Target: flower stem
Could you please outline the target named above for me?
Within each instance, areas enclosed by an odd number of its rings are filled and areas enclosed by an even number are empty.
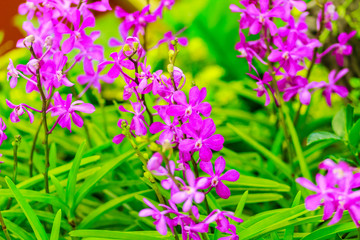
[[[36,145],[36,144],[38,137],[42,124],[42,118],[39,123],[38,127],[35,133],[33,141],[31,150],[29,160],[29,174],[30,178],[33,177],[33,158]]]
[[[19,145],[21,141],[21,136],[19,135],[17,135],[12,143],[13,147],[14,162],[13,171],[13,176],[12,180],[16,185],[17,172],[18,162],[18,158],[17,154]],[[8,203],[6,209],[9,209],[11,206],[12,202],[12,198],[10,197],[8,201]]]
[[[7,228],[5,224],[4,219],[0,210],[0,221],[2,228],[3,231],[7,240],[11,240],[11,238],[8,232]]]

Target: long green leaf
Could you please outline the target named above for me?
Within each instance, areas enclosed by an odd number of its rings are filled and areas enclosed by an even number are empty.
[[[94,174],[85,181],[78,190],[75,195],[74,198],[75,204],[74,202],[73,208],[76,208],[78,205],[82,200],[99,181],[107,174],[119,166],[122,162],[130,157],[135,153],[131,150],[120,156],[116,158],[111,160],[101,167],[101,169]]]
[[[285,164],[281,159],[276,156],[270,151],[261,145],[252,138],[246,134],[240,131],[235,127],[232,124],[228,123],[227,126],[233,130],[236,134],[244,140],[244,141],[255,149],[259,151],[259,153],[266,157],[270,160],[274,162],[274,163],[278,168],[281,171],[289,178],[287,179],[292,179],[291,170],[288,165]]]
[[[329,239],[334,236],[335,236],[336,233],[342,233],[354,231],[357,229],[355,223],[351,222],[342,224],[337,224],[330,226],[324,227],[320,229],[318,229],[306,236],[307,237],[302,238],[302,240],[316,240]]]
[[[246,201],[248,196],[248,191],[246,191],[242,196],[239,202],[235,211],[234,216],[240,218],[242,213],[245,206]],[[230,223],[234,224],[235,222],[235,221],[231,219],[230,222]]]
[[[169,232],[167,236],[162,236],[156,231],[147,231],[125,232],[112,231],[102,230],[76,230],[69,233],[70,237],[83,237],[81,238],[90,237],[95,238],[97,237],[105,239],[115,239],[128,240],[132,240],[137,239],[135,240],[163,239],[167,239],[169,240],[174,238],[170,237],[170,233]]]
[[[34,232],[37,239],[40,240],[47,240],[48,238],[44,228],[33,210],[17,188],[16,188],[15,184],[11,181],[11,179],[6,176],[5,180],[8,186],[12,192],[15,198],[22,209],[30,224]]]
[[[57,213],[55,217],[54,222],[52,228],[50,239],[51,240],[58,240],[59,238],[61,222],[61,208]]]
[[[93,211],[82,220],[78,227],[80,229],[89,228],[102,216],[108,212],[114,209],[131,200],[136,195],[151,192],[151,190],[147,190],[143,191],[124,195],[116,198],[109,201],[104,204],[100,205],[98,208]]]
[[[67,206],[72,206],[73,204],[77,179],[77,175],[80,165],[80,161],[84,151],[86,144],[85,140],[80,146],[74,158],[72,166],[69,172],[67,185],[66,190],[66,203],[69,205]]]

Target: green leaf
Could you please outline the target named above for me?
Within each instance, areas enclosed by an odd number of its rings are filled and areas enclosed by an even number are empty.
[[[255,193],[253,194],[249,193],[246,199],[246,203],[259,203],[277,201],[283,199],[283,196],[279,194],[273,193]],[[227,199],[219,199],[217,200],[219,204],[223,207],[233,206],[237,206],[242,197],[242,195],[233,195],[235,196],[231,196]]]
[[[289,220],[294,219],[308,212],[305,208],[306,207],[302,204],[293,208],[286,209],[286,210],[276,214],[272,214],[265,218],[261,220],[256,222],[248,227],[244,229],[239,228],[237,232],[239,236],[239,239],[248,239],[257,237],[270,232],[272,231],[268,231],[270,227],[274,225],[278,225],[283,222],[285,222]],[[283,226],[286,227],[286,225]]]
[[[8,230],[15,236],[16,236],[21,239],[31,240],[35,240],[35,237],[31,234],[24,230],[24,227],[21,227],[10,221],[6,219],[4,219],[5,224]]]
[[[357,229],[355,223],[351,222],[347,223],[341,224],[336,224],[331,226],[327,226],[316,230],[306,236],[307,237],[302,238],[302,240],[314,240],[329,239],[335,235],[337,233],[342,233],[354,231]]]
[[[309,135],[307,141],[307,145],[309,145],[316,142],[328,140],[334,140],[339,141],[343,139],[337,135],[334,134],[329,132],[314,132]]]
[[[132,231],[126,232],[111,231],[105,230],[76,230],[69,233],[70,237],[80,237],[84,238],[87,237],[96,238],[98,237],[104,239],[109,239],[134,240],[134,239],[139,240],[147,240],[151,239],[151,240],[161,239],[165,239],[169,240],[174,238],[170,237],[170,233],[169,232],[167,236],[163,236],[161,235],[156,231],[142,231],[130,232]]]
[[[61,222],[61,208],[57,213],[55,217],[54,222],[52,228],[50,240],[58,240],[59,238]]]
[[[286,228],[284,238],[284,240],[292,240],[293,238],[294,231],[294,227],[293,226],[291,227]],[[297,195],[295,197],[291,207],[295,207],[295,206],[299,205],[301,198],[301,191],[298,191]]]
[[[240,201],[239,201],[236,209],[234,215],[236,217],[241,218],[241,215],[243,211],[248,195],[248,191],[246,191],[241,197]],[[230,222],[232,224],[239,224],[235,222],[235,221],[231,219]]]
[[[6,176],[5,180],[8,186],[12,192],[15,198],[23,211],[31,226],[34,232],[37,239],[40,240],[47,240],[48,238],[44,228],[33,210],[30,206],[29,204],[21,194],[19,190],[17,189],[15,185],[11,180],[11,179]]]
[[[56,145],[54,142],[52,145],[51,143],[49,157],[50,162],[50,166],[49,168],[50,170],[56,168],[57,156],[57,150]]]
[[[125,195],[118,197],[100,205],[98,208],[91,212],[82,220],[78,227],[79,229],[90,228],[96,222],[97,222],[100,217],[112,210],[133,199],[134,196],[140,194],[151,192],[153,190],[147,190],[139,192],[138,192]]]
[[[354,109],[351,105],[347,105],[346,110],[346,123],[345,127],[346,133],[350,133],[349,132],[353,125],[353,121],[354,119],[353,115]]]
[[[291,188],[287,185],[279,183],[275,181],[263,178],[243,175],[241,175],[238,181],[234,182],[230,182],[226,185],[232,189],[241,190],[262,191],[268,191],[285,192],[289,192]]]
[[[50,177],[52,182],[55,187],[57,193],[60,199],[64,202],[66,201],[65,196],[65,192],[63,187],[60,182],[54,175],[50,174],[49,175]]]
[[[338,136],[343,137],[345,136],[346,120],[346,115],[345,108],[342,108],[334,117],[332,120],[332,127],[334,131]]]
[[[76,193],[74,199],[75,204],[74,202],[73,208],[76,208],[80,203],[82,200],[99,181],[107,174],[112,171],[116,168],[125,160],[134,155],[134,151],[131,150],[120,156],[116,158],[111,160],[101,167],[102,168],[93,175],[86,180],[81,186]]]
[[[79,169],[82,156],[86,145],[86,141],[84,141],[80,146],[73,161],[72,167],[71,168],[69,172],[67,185],[66,190],[66,203],[69,205],[67,206],[72,206],[74,202],[75,189],[77,180],[77,174]]]
[[[351,145],[355,147],[359,144],[360,136],[360,119],[356,121],[356,122],[352,127],[349,134],[349,140]]]
[[[279,167],[277,168],[284,173],[288,178],[288,179],[292,179],[291,170],[288,165],[283,162],[280,158],[276,156],[270,151],[266,148],[257,142],[247,134],[244,133],[239,130],[234,126],[228,122],[227,126],[230,128],[240,137],[248,144],[258,151],[261,154],[265,157],[274,162],[275,165]]]

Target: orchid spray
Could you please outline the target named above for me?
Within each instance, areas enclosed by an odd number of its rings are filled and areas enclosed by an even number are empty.
[[[191,87],[188,98],[182,89],[186,81],[186,77],[181,69],[175,65],[176,58],[179,52],[179,45],[186,46],[187,42],[186,38],[182,37],[177,38],[171,32],[167,32],[162,40],[149,49],[146,36],[148,24],[152,23],[163,16],[164,7],[171,9],[174,1],[162,0],[157,8],[147,5],[140,11],[129,13],[119,7],[115,10],[116,16],[123,20],[120,25],[119,30],[123,40],[110,39],[109,46],[122,46],[122,50],[109,54],[113,60],[101,62],[100,66],[109,69],[107,76],[111,79],[121,77],[125,83],[123,98],[131,104],[131,110],[119,105],[119,110],[124,114],[132,116],[131,122],[120,118],[118,125],[122,130],[121,134],[114,137],[113,142],[119,144],[126,139],[130,142],[143,164],[145,171],[144,175],[156,194],[159,202],[158,206],[148,199],[143,199],[148,208],[141,210],[139,214],[142,217],[152,216],[157,230],[160,234],[166,235],[169,229],[173,234],[175,239],[179,239],[178,234],[179,229],[184,239],[208,239],[209,225],[215,223],[219,231],[229,235],[236,239],[235,225],[229,223],[229,219],[241,222],[232,212],[224,212],[217,209],[211,209],[207,201],[207,196],[213,188],[221,198],[228,199],[231,193],[226,185],[227,181],[234,182],[239,179],[239,173],[233,169],[224,172],[226,164],[225,159],[221,156],[214,161],[213,154],[223,149],[224,137],[216,133],[216,127],[214,121],[210,118],[212,107],[205,99],[207,94],[206,88],[200,89],[196,86]],[[169,62],[166,73],[160,70],[154,71],[146,60],[147,52],[166,42],[169,47]],[[149,146],[153,153],[149,160],[144,153],[140,151],[137,145],[138,140],[150,134],[159,134],[156,141]],[[170,191],[170,197],[165,197],[160,188]],[[152,106],[149,99],[155,99],[158,105]],[[200,220],[200,214],[207,215],[206,219]],[[215,173],[212,163],[215,162]],[[139,39],[144,39],[142,43]]]

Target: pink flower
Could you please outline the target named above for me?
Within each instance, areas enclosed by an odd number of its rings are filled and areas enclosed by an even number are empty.
[[[54,101],[54,105],[47,110],[47,112],[51,112],[52,117],[58,116],[56,121],[49,133],[51,133],[58,123],[62,128],[68,128],[71,133],[71,118],[75,125],[81,128],[83,125],[83,120],[75,111],[87,113],[92,113],[95,111],[95,107],[91,104],[82,102],[84,101],[79,100],[72,102],[72,94],[68,94],[66,100],[63,100],[60,95],[59,92],[55,92],[53,97]]]
[[[323,92],[323,94],[325,98],[328,105],[331,106],[331,97],[332,93],[336,93],[338,95],[343,98],[347,97],[348,93],[348,90],[345,88],[347,87],[335,85],[335,83],[339,80],[345,75],[347,74],[348,70],[349,69],[343,69],[337,74],[336,75],[336,70],[332,70],[329,74],[328,78],[330,82],[325,84],[325,88]]]
[[[203,192],[197,191],[200,189],[204,189],[207,182],[206,179],[202,178],[195,179],[194,173],[190,170],[186,170],[186,178],[189,185],[187,186],[186,187],[185,182],[180,192],[178,192],[172,195],[171,200],[172,201],[177,204],[184,202],[183,209],[184,212],[188,212],[190,210],[193,203],[193,199],[196,203],[200,203],[204,200],[205,196]]]
[[[216,159],[215,164],[215,174],[213,170],[213,165],[211,161],[207,162],[203,161],[200,162],[200,169],[212,177],[205,177],[206,180],[207,178],[207,187],[211,186],[211,188],[215,187],[216,191],[216,192],[221,198],[226,199],[231,195],[229,188],[222,182],[225,181],[236,182],[239,178],[240,175],[236,170],[232,169],[226,172],[222,175],[221,175],[225,169],[226,162],[222,156],[221,156]]]
[[[7,139],[7,135],[3,132],[6,130],[6,125],[1,117],[0,118],[0,146],[2,145],[3,141],[5,141]]]
[[[179,150],[184,152],[188,152],[192,151],[194,152],[199,151],[199,155],[201,160],[206,161],[210,161],[213,155],[211,150],[219,151],[223,148],[224,138],[222,135],[218,134],[213,135],[216,130],[215,124],[211,118],[203,120],[200,119],[196,120],[192,120],[188,123],[183,124],[181,130],[186,134],[188,138],[181,141],[179,145]]]
[[[142,106],[142,104],[138,102],[130,102],[134,110],[134,112],[127,110],[122,106],[119,106],[119,110],[123,112],[128,112],[134,114],[134,116],[132,119],[130,126],[130,130],[135,130],[135,134],[138,136],[143,136],[147,134],[147,130],[145,120],[143,114],[146,110],[145,106],[144,108],[143,106],[143,110],[141,110]]]
[[[14,109],[12,113],[10,115],[10,120],[14,123],[18,122],[20,121],[19,116],[22,116],[24,113],[25,112],[27,113],[29,117],[30,123],[33,123],[34,117],[33,113],[28,110],[27,108],[37,112],[43,112],[41,111],[31,107],[26,104],[23,104],[15,105],[8,100],[6,98],[6,102],[9,108]]]
[[[338,14],[336,11],[334,4],[331,2],[326,2],[324,6],[325,9],[324,10],[325,14],[324,19],[324,27],[330,31],[332,31],[332,22],[330,21],[334,21],[338,19]],[[322,11],[320,11],[317,18],[317,30],[321,29],[320,28],[322,17]]]

